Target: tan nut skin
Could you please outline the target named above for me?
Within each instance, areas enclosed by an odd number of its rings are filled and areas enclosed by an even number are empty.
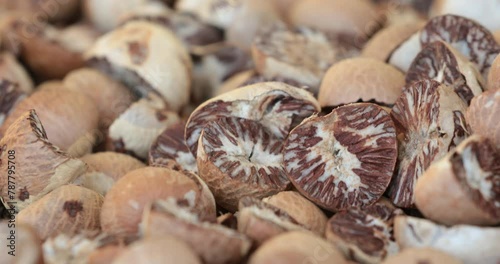
[[[215,201],[204,184],[199,184],[183,173],[163,168],[146,167],[129,172],[114,184],[105,197],[101,213],[101,221],[103,231],[111,234],[126,235],[133,235],[137,233],[142,216],[144,207],[155,200],[172,198],[185,201],[189,205],[194,207],[196,212],[204,218],[215,217]]]
[[[493,62],[492,66],[491,66],[487,81],[487,88],[490,90],[500,89],[500,55],[497,55],[497,56]],[[500,43],[500,39],[496,41]],[[500,36],[500,30],[499,32],[499,38]]]
[[[42,242],[32,227],[24,224],[17,224],[13,221],[9,223],[6,219],[5,221],[0,221],[0,236],[7,242],[6,245],[13,243],[12,248],[6,247],[2,253],[2,264],[19,264],[23,263],[42,264],[43,262],[42,250],[41,246]],[[15,234],[10,233],[15,231]]]
[[[336,106],[356,102],[359,100],[366,101],[374,100],[379,103],[386,104],[394,104],[397,99],[401,94],[405,83],[405,79],[404,74],[394,67],[381,61],[369,58],[354,58],[341,61],[333,65],[326,73],[323,79],[318,95],[318,99],[322,107],[329,106]]]
[[[280,264],[325,263],[346,264],[348,263],[340,252],[331,244],[325,240],[308,232],[295,231],[291,231],[275,237],[263,244],[251,257],[248,263],[251,264]]]
[[[17,216],[17,221],[33,226],[42,240],[46,240],[49,236],[60,233],[66,233],[73,234],[85,230],[100,230],[99,214],[103,201],[103,197],[95,192],[85,188],[73,185],[65,185],[56,189],[24,209]]]
[[[272,205],[286,212],[287,213],[298,222],[303,225],[308,229],[314,232],[318,235],[322,236],[325,230],[326,224],[328,220],[325,214],[313,203],[308,200],[297,192],[293,191],[284,191],[272,196],[263,199],[264,202]]]
[[[419,264],[423,263],[430,264],[461,264],[462,262],[454,257],[447,254],[443,252],[430,248],[408,248],[396,255],[389,257],[381,263],[384,264],[399,264],[403,263],[408,264]]]

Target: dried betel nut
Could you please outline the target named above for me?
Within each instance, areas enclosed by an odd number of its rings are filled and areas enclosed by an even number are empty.
[[[185,140],[191,152],[196,156],[198,145],[198,140],[204,126],[208,123],[223,117],[233,116],[257,121],[276,137],[283,139],[287,136],[290,130],[298,124],[305,118],[316,112],[320,112],[320,106],[316,99],[311,94],[304,90],[281,83],[275,82],[261,83],[247,86],[221,95],[209,100],[197,107],[190,116],[187,122],[185,132]]]
[[[32,110],[20,116],[9,128],[4,136],[0,141],[0,167],[2,171],[0,175],[0,195],[7,204],[7,208],[15,208],[15,211],[22,209],[58,187],[71,182],[86,170],[86,166],[82,161],[72,158],[50,143],[43,127],[35,111]],[[12,182],[15,182],[15,189],[12,188]]]
[[[32,80],[29,74],[20,63],[16,59],[11,53],[7,52],[2,52],[0,55],[0,79],[4,79],[11,82],[16,84],[19,90],[23,91],[24,93],[29,94],[33,91],[34,85]]]
[[[357,102],[374,102],[383,105],[393,105],[401,93],[405,83],[404,74],[393,66],[377,60],[369,58],[353,58],[340,61],[329,68],[323,79],[319,90],[318,99],[322,107],[328,107]]]
[[[468,136],[468,132],[465,120],[466,103],[456,94],[452,88],[432,80],[426,80],[413,83],[406,87],[390,113],[396,127],[399,146],[398,153],[398,160],[393,178],[388,189],[388,195],[396,206],[407,208],[414,206],[414,190],[417,180],[430,165],[444,156]]]
[[[465,264],[484,263],[497,263],[500,258],[500,229],[497,227],[480,227],[468,225],[457,225],[450,227],[439,225],[429,220],[414,217],[404,216],[396,216],[394,224],[394,235],[397,243],[403,251],[408,248],[430,248],[444,252],[458,259]]]
[[[205,263],[209,264],[228,263],[240,263],[247,254],[251,246],[251,240],[246,236],[226,227],[213,223],[201,221],[197,216],[182,206],[180,206],[174,202],[162,201],[157,201],[147,208],[146,207],[141,225],[141,234],[147,239],[158,237],[171,236],[188,244],[201,259]]]
[[[402,263],[411,264],[420,264],[424,263],[429,264],[459,264],[463,263],[458,259],[452,256],[441,251],[430,248],[408,248],[397,254],[389,257],[382,262],[382,264],[398,264]]]
[[[104,72],[126,84],[130,89],[140,96],[145,97],[152,93],[162,98],[167,104],[170,110],[177,111],[188,102],[190,93],[192,62],[186,49],[174,33],[162,26],[145,21],[131,21],[99,38],[91,49],[85,53],[85,58],[90,65]]]
[[[486,88],[491,90],[500,89],[500,55],[497,55],[497,56],[493,62],[489,72],[488,75],[487,82],[487,86]],[[499,32],[499,40],[498,42],[500,46],[500,30]]]
[[[177,113],[167,110],[165,105],[161,99],[157,98],[143,98],[135,102],[118,117],[113,122],[109,128],[107,149],[111,151],[120,152],[130,154],[144,160],[147,159],[149,150],[154,141],[161,133],[164,130],[170,126],[176,124],[180,119]]]
[[[13,110],[18,103],[27,97],[26,92],[22,91],[17,84],[12,82],[5,79],[0,79],[0,127],[9,115]]]
[[[251,197],[243,197],[239,202],[239,210],[237,216],[237,228],[239,232],[246,235],[254,241],[254,246],[258,247],[266,241],[279,234],[295,230],[299,230],[306,231],[305,227],[303,226],[292,217],[284,211],[274,206]]]
[[[218,204],[226,209],[235,212],[238,206],[238,201],[245,196],[250,196],[260,199],[287,189],[290,185],[283,168],[282,140],[269,133],[258,121],[234,117],[224,117],[206,124],[201,134],[198,142],[197,161],[199,175],[207,184],[213,193]]]
[[[101,222],[103,231],[110,234],[125,235],[129,235],[136,234],[139,229],[139,225],[144,209],[147,204],[160,199],[173,199],[187,205],[195,214],[199,215],[200,219],[215,219],[216,215],[215,205],[215,201],[212,195],[202,180],[192,173],[175,171],[163,168],[146,167],[129,172],[113,185],[105,197],[101,213]]]
[[[73,185],[64,185],[52,191],[40,199],[19,212],[15,220],[27,224],[35,228],[40,238],[44,240],[53,235],[60,233],[74,234],[83,230],[100,230],[100,224],[99,217],[101,206],[103,202],[103,197],[99,194],[91,190],[81,187]]]
[[[283,153],[285,170],[288,177],[299,192],[319,206],[331,211],[338,211],[349,208],[366,206],[375,203],[385,191],[392,177],[397,157],[397,149],[396,130],[388,113],[382,107],[369,103],[354,103],[334,109],[330,114],[320,117],[314,116],[304,120],[301,124],[291,131],[285,142]]]
[[[8,264],[27,263],[43,263],[42,248],[41,246],[42,242],[38,235],[36,234],[36,230],[29,225],[17,223],[14,221],[9,222],[5,220],[6,221],[0,221],[0,233],[1,237],[7,240],[4,250],[2,263]]]
[[[323,237],[327,221],[328,220],[324,212],[318,208],[315,204],[308,200],[299,193],[295,191],[284,191],[277,194],[262,199],[262,201],[275,207],[285,212],[293,218],[304,227]]]
[[[490,139],[497,149],[500,149],[500,122],[497,122],[498,118],[500,115],[500,89],[493,90],[488,90],[472,99],[471,103],[466,113],[466,119],[472,133],[478,134]]]
[[[387,257],[395,254],[400,250],[393,237],[393,222],[395,215],[402,214],[402,210],[397,209],[385,197],[370,206],[361,209],[354,208],[339,212],[332,217],[328,222],[326,230],[326,238],[340,249],[346,258],[361,263],[379,263]]]
[[[406,74],[406,83],[410,84],[417,81],[431,79],[449,86],[468,104],[474,96],[481,94],[485,85],[482,77],[472,63],[471,63],[461,54],[454,48],[445,42],[441,41],[437,41],[425,46],[417,55],[410,66]]]
[[[419,210],[426,218],[445,225],[469,224],[474,225],[494,225],[500,223],[500,162],[500,150],[497,150],[490,140],[478,135],[472,135],[441,159],[430,166],[419,179],[415,188],[415,202]]]
[[[101,152],[97,153],[91,154],[82,157],[79,159],[87,164],[88,168],[86,172],[73,181],[73,184],[82,186],[95,191],[104,196],[114,184],[117,181],[129,172],[138,169],[145,167],[146,165],[140,161],[130,156],[121,153],[111,152]]]
[[[45,83],[39,86],[36,91],[16,106],[0,128],[0,135],[5,134],[10,125],[21,116],[32,109],[36,110],[39,117],[44,126],[47,136],[51,143],[58,147],[72,156],[77,157],[90,153],[97,139],[98,125],[99,114],[94,103],[91,98],[80,92],[66,90],[61,82],[54,81]]]
[[[151,166],[162,166],[170,164],[172,160],[179,164],[183,169],[195,172],[198,172],[196,161],[196,159],[190,151],[185,143],[184,137],[185,121],[179,121],[166,129],[161,133],[153,143],[149,151],[148,162]]]
[[[317,236],[312,233],[301,231],[290,231],[277,236],[269,240],[256,250],[249,259],[249,264],[297,264],[310,263],[325,264],[330,263],[347,264],[348,262],[334,245]]]
[[[252,56],[255,63],[256,69],[259,73],[268,78],[272,78],[281,77],[293,80],[306,87],[314,93],[318,92],[321,80],[330,66],[340,59],[340,51],[334,47],[325,34],[305,27],[301,28],[293,29],[288,28],[285,24],[280,23],[276,23],[260,30],[254,40],[252,47]],[[288,48],[283,49],[284,45]]]

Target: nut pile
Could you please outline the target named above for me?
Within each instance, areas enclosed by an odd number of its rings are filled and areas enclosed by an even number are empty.
[[[500,264],[500,3],[495,0],[147,0],[0,0],[0,242],[0,263],[46,264],[151,263],[259,264],[274,263],[428,263]]]

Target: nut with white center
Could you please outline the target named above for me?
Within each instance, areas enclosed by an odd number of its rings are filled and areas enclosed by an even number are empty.
[[[445,42],[441,41],[437,41],[425,46],[415,58],[407,72],[406,77],[406,83],[410,84],[414,82],[429,79],[434,80],[449,86],[468,104],[474,96],[481,94],[485,85],[483,84],[484,80],[472,63],[471,63],[461,54],[454,48]]]
[[[431,164],[444,156],[468,136],[468,132],[465,120],[466,103],[449,87],[432,80],[426,80],[413,83],[407,86],[391,111],[391,115],[397,130],[399,147],[398,160],[395,173],[388,190],[388,195],[394,204],[400,207],[409,208],[414,206],[414,190],[417,180]]]
[[[146,97],[150,93],[158,95],[167,103],[170,110],[177,111],[188,102],[190,93],[192,62],[186,49],[181,42],[171,31],[157,24],[144,21],[131,21],[98,39],[94,45],[85,55],[85,59],[93,66],[107,73],[126,84],[129,88],[142,97]]]
[[[198,170],[201,178],[207,183],[219,205],[231,211],[237,210],[239,200],[243,197],[250,196],[260,199],[287,189],[290,185],[283,168],[282,140],[272,135],[260,124],[256,121],[233,117],[225,117],[209,123],[205,126],[199,139],[197,155]]]
[[[385,191],[392,177],[397,157],[397,149],[396,130],[388,113],[382,107],[369,103],[356,103],[337,108],[328,115],[320,117],[316,116],[307,119],[291,131],[285,143],[283,154],[285,169],[288,177],[295,187],[306,197],[325,209],[332,211],[338,211],[354,207],[362,207],[375,203]]]
[[[379,263],[387,257],[397,253],[399,248],[393,237],[393,220],[396,215],[402,214],[401,210],[397,209],[386,198],[382,198],[378,202],[362,209],[355,208],[340,212],[334,215],[328,222],[326,233],[326,238],[340,249],[346,257],[360,263]]]
[[[429,167],[419,179],[415,189],[415,202],[421,213],[429,219],[445,225],[467,224],[476,225],[494,225],[500,223],[500,151],[496,150],[491,141],[479,135],[473,135],[465,140],[443,158]]]
[[[394,235],[397,243],[403,251],[408,248],[430,248],[442,251],[460,260],[465,264],[474,264],[478,263],[493,264],[497,264],[500,257],[500,228],[496,227],[480,227],[468,225],[457,225],[450,227],[440,225],[428,220],[414,217],[404,216],[396,216],[394,223]]]
[[[261,124],[277,138],[284,139],[292,128],[298,124],[305,118],[320,110],[319,104],[313,95],[302,89],[276,82],[270,82],[251,85],[220,95],[207,101],[196,108],[188,119],[186,126],[185,135],[186,143],[192,153],[196,156],[199,137],[204,126],[208,123],[223,117],[233,116],[257,121]]]
[[[471,129],[471,133],[478,134],[490,139],[497,149],[500,149],[500,122],[497,122],[498,118],[500,115],[500,89],[493,90],[488,90],[472,99],[470,106],[467,110],[466,117],[467,122]]]

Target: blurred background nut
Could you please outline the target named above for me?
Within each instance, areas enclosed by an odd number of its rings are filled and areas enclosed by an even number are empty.
[[[245,0],[178,0],[175,6],[175,9],[181,12],[191,13],[195,15],[205,22],[223,29],[226,29],[232,24],[236,17],[240,8]]]
[[[24,100],[27,96],[26,92],[22,90],[17,84],[12,82],[5,79],[0,79],[0,128],[4,122],[9,115],[20,101]]]
[[[8,0],[0,0],[0,9],[4,10],[25,12],[36,21],[48,21],[56,23],[59,22],[65,22],[65,23],[74,21],[80,7],[80,0],[43,0],[39,1],[23,0],[18,0],[14,1]]]
[[[3,249],[6,252],[2,252],[2,264],[19,264],[24,263],[41,264],[43,263],[42,250],[41,246],[42,242],[33,228],[29,225],[17,223],[10,223],[6,221],[0,221],[0,235],[6,243],[7,247]],[[10,243],[13,243],[12,248],[10,247]],[[13,255],[7,254],[11,251]],[[13,235],[11,231],[15,232]]]
[[[30,75],[22,65],[17,60],[11,53],[7,52],[2,52],[0,55],[0,78],[8,81],[15,84],[18,88],[18,89],[27,94],[29,94],[34,90],[34,85]]]
[[[116,28],[119,24],[121,17],[128,12],[129,12],[138,8],[142,5],[146,4],[150,0],[82,0],[83,6],[84,15],[87,20],[91,22],[94,27],[103,32],[111,31]]]

